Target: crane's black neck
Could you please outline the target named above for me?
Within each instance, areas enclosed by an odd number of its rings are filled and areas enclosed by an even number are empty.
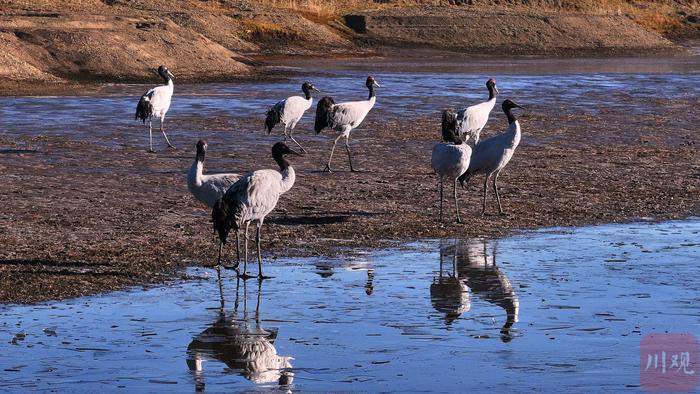
[[[447,130],[443,130],[442,134],[443,141],[447,142],[451,142],[455,144],[455,145],[459,145],[463,143],[462,139],[459,136],[454,129],[449,129]]]
[[[273,158],[280,168],[280,172],[284,172],[285,171],[289,168],[290,164],[284,157],[283,155],[273,155]]]
[[[311,93],[308,87],[304,85],[302,88],[302,90],[306,99],[308,100],[311,99]]]
[[[374,85],[372,84],[371,83],[368,87],[369,92],[368,99],[368,100],[375,96]]]
[[[203,163],[205,160],[205,153],[204,149],[199,149],[198,147],[196,155],[196,161],[199,162]]]
[[[497,95],[495,88],[495,86],[491,84],[490,84],[487,86],[489,91],[489,97],[488,99],[489,101],[495,98]]]
[[[168,74],[167,72],[161,71],[159,69],[159,74],[164,81],[166,85],[167,84],[170,82],[171,78]]]
[[[507,117],[509,124],[510,124],[514,123],[517,119],[515,117],[512,113],[512,108],[506,108],[505,107],[504,112]]]

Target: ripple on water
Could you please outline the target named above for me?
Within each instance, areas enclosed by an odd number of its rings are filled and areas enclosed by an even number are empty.
[[[154,391],[203,389],[210,391],[296,389],[317,391],[340,390],[423,390],[512,389],[517,382],[519,390],[581,390],[610,391],[639,389],[639,345],[642,335],[653,332],[699,332],[697,275],[699,219],[679,221],[546,230],[498,240],[467,239],[416,242],[400,250],[379,251],[354,259],[286,259],[267,264],[275,278],[262,284],[240,282],[226,270],[219,282],[215,270],[191,269],[193,279],[164,286],[32,306],[3,306],[0,321],[0,363],[3,367],[2,391],[22,392],[28,389],[67,391],[94,391],[117,388]],[[610,260],[625,251],[625,259]]]

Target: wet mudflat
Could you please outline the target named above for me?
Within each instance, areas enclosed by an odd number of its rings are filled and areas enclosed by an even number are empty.
[[[0,301],[21,303],[85,295],[135,284],[162,282],[185,266],[212,266],[216,251],[207,210],[187,193],[185,178],[199,137],[208,140],[207,172],[241,172],[275,167],[268,150],[280,137],[280,129],[267,136],[262,130],[265,109],[280,98],[297,93],[306,78],[339,101],[365,99],[364,78],[371,72],[380,83],[377,105],[351,139],[357,173],[349,172],[344,151],[336,150],[333,175],[321,172],[332,144],[331,133],[313,134],[313,110],[300,121],[295,134],[310,152],[304,158],[292,158],[298,181],[267,220],[262,246],[266,257],[333,256],[424,238],[503,236],[522,229],[629,221],[641,218],[683,218],[700,213],[700,156],[697,152],[698,98],[700,94],[700,57],[660,59],[508,59],[469,61],[431,57],[429,62],[388,59],[293,61],[283,67],[288,78],[226,84],[176,85],[173,104],[166,120],[166,131],[179,150],[168,150],[157,130],[153,135],[157,154],[147,154],[148,130],[132,118],[137,99],[148,87],[139,85],[111,85],[85,91],[66,91],[64,96],[0,97],[0,171],[4,178],[0,189]],[[486,99],[485,79],[497,78],[502,100],[509,97],[529,109],[518,114],[524,135],[517,152],[498,180],[507,216],[480,216],[482,179],[478,178],[460,196],[464,225],[455,224],[448,209],[445,223],[438,222],[436,180],[430,168],[430,151],[439,138],[440,109],[463,106]],[[506,121],[497,106],[481,138],[505,131]],[[489,212],[495,213],[495,201],[489,199]]]
[[[639,391],[639,347],[642,336],[654,332],[700,332],[698,305],[700,294],[695,282],[700,251],[700,218],[680,221],[651,222],[566,229],[548,229],[495,240],[479,238],[423,241],[344,259],[308,258],[278,259],[265,267],[275,278],[258,285],[258,281],[238,282],[231,271],[222,270],[220,282],[215,269],[191,268],[184,279],[162,286],[29,306],[7,305],[0,308],[0,390],[19,393],[27,390],[92,391],[123,389],[156,392],[187,392],[197,388],[212,392],[288,390],[320,391],[339,390],[463,391],[471,389],[506,391]]]

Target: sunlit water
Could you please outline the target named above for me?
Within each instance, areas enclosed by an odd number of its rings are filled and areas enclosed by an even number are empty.
[[[238,283],[232,271],[223,271],[220,283],[215,270],[195,269],[188,271],[188,278],[163,286],[30,306],[3,306],[0,311],[0,391],[25,392],[29,390],[98,392],[105,391],[191,392],[196,389],[219,393],[243,390],[342,391],[467,391],[527,392],[531,391],[582,392],[640,390],[640,341],[645,334],[669,332],[700,333],[700,288],[697,283],[700,254],[700,218],[680,221],[544,230],[498,240],[479,239],[423,241],[346,260],[306,259],[282,259],[265,262],[266,273],[276,276],[259,286],[256,280]]]
[[[368,119],[394,119],[415,116],[435,116],[436,124],[441,110],[447,107],[459,108],[482,101],[487,97],[485,82],[487,78],[496,78],[502,97],[512,99],[539,114],[596,114],[602,111],[619,110],[633,115],[665,110],[655,105],[659,100],[682,101],[697,101],[700,94],[700,56],[664,59],[650,58],[614,59],[510,59],[480,60],[443,57],[427,54],[424,59],[395,60],[376,58],[353,60],[306,60],[290,61],[294,67],[284,68],[284,74],[271,70],[272,74],[293,75],[278,80],[194,85],[180,85],[176,79],[174,100],[166,119],[166,130],[171,133],[177,146],[194,141],[202,135],[201,124],[192,123],[191,118],[211,119],[218,118],[234,119],[231,130],[220,130],[234,133],[230,138],[239,141],[254,132],[261,132],[265,112],[270,105],[287,96],[300,94],[301,83],[309,79],[322,91],[320,95],[332,95],[338,102],[365,99],[367,94],[364,82],[367,75],[373,74],[382,86],[377,92],[378,98],[375,108]],[[79,90],[69,97],[0,97],[0,119],[4,119],[1,132],[17,135],[68,135],[73,138],[109,145],[116,144],[144,146],[148,132],[133,119],[138,97],[153,85],[111,85],[104,88],[100,94],[84,97]],[[306,134],[305,138],[312,138],[313,115],[311,110],[298,126],[298,133]],[[154,85],[159,82],[154,74]]]

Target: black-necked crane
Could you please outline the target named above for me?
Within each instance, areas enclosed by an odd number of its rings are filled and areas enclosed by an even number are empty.
[[[260,247],[261,230],[265,217],[274,209],[281,195],[291,189],[295,181],[295,171],[284,156],[291,154],[301,156],[303,155],[291,149],[284,143],[279,142],[272,146],[272,155],[279,167],[279,170],[268,169],[258,170],[243,176],[231,186],[221,199],[216,202],[212,210],[212,218],[214,229],[218,234],[221,242],[225,245],[229,232],[233,229],[237,234],[240,228],[244,226],[244,271],[239,276],[245,279],[249,278],[247,271],[248,249],[248,228],[251,222],[257,222],[256,237],[259,271],[257,279],[261,280],[266,278],[262,273],[261,245]],[[237,243],[237,252],[240,247]]]
[[[167,143],[170,148],[175,148],[170,142],[164,130],[164,120],[165,116],[168,111],[170,106],[174,88],[173,82],[174,76],[163,64],[158,69],[158,74],[165,80],[165,85],[158,86],[147,91],[140,99],[136,110],[135,119],[140,119],[145,124],[147,119],[149,123],[149,137],[150,147],[149,152],[154,152],[152,141],[152,118],[156,117],[160,118],[160,130],[164,136]]]
[[[315,130],[317,134],[327,127],[339,133],[335,138],[325,170],[331,172],[330,166],[336,144],[341,137],[345,137],[345,145],[348,156],[351,171],[355,171],[352,164],[351,154],[349,146],[349,140],[350,132],[359,126],[376,102],[375,87],[380,87],[373,77],[369,76],[366,80],[366,86],[369,92],[368,100],[335,104],[334,100],[328,96],[322,98],[317,105],[315,124]]]
[[[472,176],[479,174],[485,174],[483,196],[482,215],[484,215],[486,208],[486,200],[488,181],[491,176],[493,176],[493,188],[496,195],[500,214],[504,213],[502,208],[497,186],[497,180],[500,173],[503,169],[510,161],[521,139],[521,129],[518,121],[512,113],[513,108],[524,108],[508,99],[502,103],[502,109],[507,117],[509,124],[507,130],[503,133],[482,141],[474,147],[469,166],[466,172],[458,178],[463,187]]]
[[[444,110],[442,118],[442,136],[443,142],[435,145],[432,152],[431,161],[433,170],[438,176],[440,219],[442,222],[443,214],[443,189],[445,177],[449,179],[453,182],[454,197],[457,221],[461,223],[459,212],[457,193],[457,178],[465,172],[469,167],[472,150],[467,144],[463,142],[456,132],[456,114],[450,110]]]
[[[464,141],[468,143],[470,139],[473,139],[473,145],[478,144],[481,130],[483,129],[488,121],[490,113],[494,107],[496,102],[496,97],[499,93],[497,88],[495,79],[490,79],[486,82],[486,86],[489,92],[489,97],[487,101],[471,106],[457,112],[457,131]]]
[[[196,154],[195,159],[188,173],[187,181],[188,189],[193,196],[208,207],[212,209],[214,205],[241,176],[241,174],[234,173],[214,174],[204,174],[204,164],[206,152],[208,145],[205,140],[198,140],[196,147]],[[219,247],[218,264],[220,264],[221,255],[223,244],[222,242]],[[237,254],[237,261],[241,259]]]
[[[269,135],[276,124],[281,123],[284,125],[284,139],[286,143],[287,135],[303,152],[307,151],[293,138],[293,132],[296,125],[303,116],[306,111],[312,106],[313,100],[311,95],[311,91],[320,92],[309,82],[304,82],[301,87],[304,97],[298,96],[292,96],[278,102],[267,111],[265,125]]]

